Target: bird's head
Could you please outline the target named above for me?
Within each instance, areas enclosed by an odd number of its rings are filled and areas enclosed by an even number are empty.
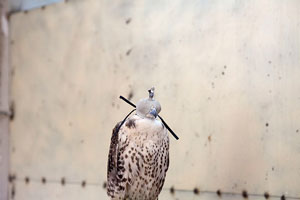
[[[152,87],[152,88],[148,90],[149,94],[149,97],[144,99],[141,99],[137,104],[136,109],[137,115],[143,118],[155,119],[158,115],[161,110],[161,107],[159,102],[154,99],[154,87]]]

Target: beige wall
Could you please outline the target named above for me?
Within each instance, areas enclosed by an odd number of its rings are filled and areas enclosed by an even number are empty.
[[[217,199],[217,194],[206,192],[194,196],[193,189],[198,188],[202,191],[217,191],[239,193],[243,190],[260,195],[267,191],[272,195],[300,197],[300,96],[300,2],[295,0],[279,1],[184,1],[180,0],[166,1],[102,1],[91,0],[83,1],[73,0],[29,12],[16,14],[11,17],[12,66],[14,71],[12,92],[16,113],[11,125],[11,173],[16,175],[18,179],[14,183],[15,199],[107,199],[102,185],[106,178],[106,164],[112,127],[132,109],[120,100],[117,96],[133,94],[132,101],[136,102],[147,95],[146,90],[154,84],[158,98],[162,106],[162,116],[179,136],[180,141],[171,140],[171,164],[161,199]],[[224,199],[241,199],[241,196],[224,195]],[[173,196],[167,190],[173,186],[177,190]],[[63,187],[60,182],[63,176],[67,182]],[[88,183],[83,189],[80,184],[84,180]],[[24,180],[25,176],[31,178],[28,185]],[[41,183],[42,176],[48,180],[46,184]],[[262,199],[265,197],[257,196],[250,199]]]

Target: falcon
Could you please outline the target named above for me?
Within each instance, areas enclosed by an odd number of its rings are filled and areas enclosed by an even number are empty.
[[[162,189],[169,165],[169,141],[168,132],[164,124],[157,116],[161,109],[160,103],[154,99],[154,88],[152,87],[149,91],[149,98],[142,99],[137,104],[135,114],[130,116],[124,121],[117,124],[113,130],[112,135],[108,159],[107,178],[107,194],[114,200],[158,200],[158,196]]]

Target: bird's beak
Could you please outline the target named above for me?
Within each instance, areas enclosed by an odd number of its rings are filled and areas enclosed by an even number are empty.
[[[151,115],[155,117],[153,118],[156,118],[158,114],[155,108],[152,108],[149,114],[151,114]]]

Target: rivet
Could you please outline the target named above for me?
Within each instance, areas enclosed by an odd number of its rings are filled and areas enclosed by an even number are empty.
[[[11,184],[16,178],[16,175],[12,174],[8,176],[8,179]]]
[[[86,185],[86,181],[84,179],[81,184],[82,187],[84,188]]]
[[[198,192],[200,192],[198,188],[194,188],[193,192],[195,193],[193,194],[197,194],[196,195],[200,193]]]
[[[219,197],[221,197],[222,194],[220,189],[219,188],[216,192]]]
[[[30,180],[29,177],[25,177],[25,183],[28,184],[29,184]]]
[[[11,191],[11,196],[13,200],[16,192],[15,191],[15,185],[13,184]]]
[[[170,193],[173,194],[175,193],[175,190],[173,186],[170,188]]]
[[[107,185],[107,183],[105,181],[103,184],[103,188],[106,189]]]
[[[13,121],[15,116],[15,107],[13,102],[12,102],[9,108],[10,110],[10,120]]]
[[[246,190],[244,190],[242,191],[242,195],[244,198],[248,198],[248,194]]]
[[[264,196],[267,200],[270,196],[268,192],[265,192],[264,195]]]
[[[63,176],[61,179],[61,183],[64,187],[65,183],[65,178]]]
[[[46,178],[44,177],[43,176],[41,180],[43,184],[46,184]]]

